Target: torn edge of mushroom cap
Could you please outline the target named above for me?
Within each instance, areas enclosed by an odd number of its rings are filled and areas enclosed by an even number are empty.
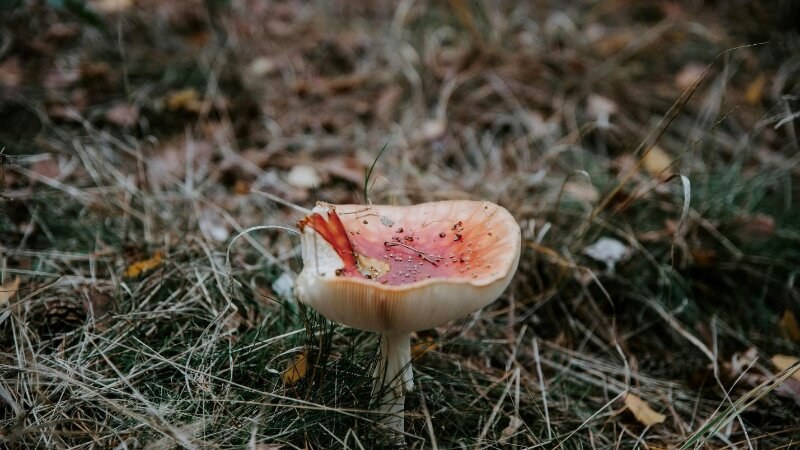
[[[332,205],[320,202],[312,211],[326,219],[339,216],[347,217],[342,221],[349,224],[348,233],[356,233],[353,229],[355,221],[368,216],[375,220],[385,220],[384,224],[416,222],[428,223],[443,222],[449,230],[451,223],[473,227],[478,222],[490,217],[498,228],[487,233],[487,246],[493,243],[501,247],[491,248],[492,262],[498,266],[487,276],[476,278],[468,276],[435,277],[399,285],[389,285],[361,276],[340,276],[353,261],[347,261],[346,252],[338,251],[311,226],[301,226],[304,267],[296,282],[296,294],[298,299],[311,306],[329,319],[358,328],[377,332],[414,331],[434,327],[463,316],[496,300],[510,282],[517,268],[521,247],[521,235],[518,224],[507,210],[493,203],[461,200],[429,203],[404,207],[373,205]],[[444,209],[443,218],[430,217],[431,212]],[[392,232],[403,229],[398,226]],[[485,214],[476,218],[474,214]]]
[[[311,226],[305,226],[306,222],[311,216],[310,214],[299,222],[299,226],[301,233],[301,255],[303,263],[303,267],[301,275],[310,271],[313,276],[326,278],[337,277],[337,271],[343,269],[346,265],[342,256],[338,254],[334,246],[324,238]],[[312,214],[320,214],[327,220],[329,212],[335,210],[335,206],[322,202],[317,202],[317,204],[312,210]]]

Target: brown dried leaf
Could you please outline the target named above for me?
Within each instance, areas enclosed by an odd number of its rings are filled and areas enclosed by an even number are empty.
[[[628,393],[625,398],[624,402],[626,406],[640,423],[646,426],[651,426],[665,422],[666,416],[655,411],[643,400],[639,397],[631,393]]]
[[[282,377],[284,385],[293,385],[303,378],[304,378],[307,372],[307,358],[308,354],[307,350],[304,350],[296,356],[283,372]]]
[[[711,267],[715,266],[718,260],[718,253],[714,249],[708,248],[696,247],[698,248],[690,248],[690,254],[693,262],[696,266],[703,267]]]
[[[643,157],[642,162],[643,167],[651,176],[659,178],[667,178],[673,174],[670,168],[673,161],[669,154],[664,151],[660,146],[656,145],[651,148]]]
[[[80,78],[80,72],[74,68],[63,68],[55,67],[46,71],[42,83],[43,87],[50,90],[60,90],[68,88],[75,84]]]
[[[22,80],[23,74],[22,69],[17,58],[9,58],[0,64],[0,86],[12,88],[18,87]]]
[[[792,310],[786,309],[781,317],[779,321],[779,328],[784,336],[794,342],[800,343],[800,323],[799,325],[797,319]]]
[[[95,0],[90,3],[95,9],[101,12],[109,14],[120,13],[124,12],[130,8],[133,4],[133,0]]]
[[[601,57],[607,57],[617,53],[626,47],[632,42],[640,38],[633,29],[624,29],[621,31],[607,34],[596,40],[593,44],[594,49],[598,52]]]
[[[169,110],[174,111],[178,111],[180,110],[195,113],[201,112],[202,106],[202,100],[199,93],[193,88],[187,88],[170,93],[166,100],[166,105]]]
[[[758,75],[758,77],[749,83],[746,89],[745,94],[745,100],[748,104],[753,105],[759,104],[762,100],[767,81],[766,77],[763,73]]]
[[[120,103],[111,107],[105,114],[105,120],[109,123],[124,128],[129,128],[135,126],[139,116],[139,111],[137,107],[124,103]]]
[[[152,270],[160,266],[163,262],[163,255],[161,251],[157,251],[151,258],[135,262],[126,269],[124,273],[124,278],[137,278],[143,274]]]
[[[19,287],[20,282],[19,277],[15,277],[14,279],[4,284],[0,285],[0,306],[4,306],[8,304],[11,298],[16,294]]]
[[[87,62],[80,63],[80,75],[83,82],[95,86],[111,86],[117,81],[118,75],[108,63],[102,62]]]
[[[59,43],[63,43],[71,40],[78,36],[81,31],[81,27],[76,24],[70,24],[59,22],[51,25],[45,33],[44,37],[48,42]]]
[[[237,195],[248,195],[251,191],[251,186],[249,182],[241,179],[237,179],[234,184],[232,190]]]
[[[326,173],[335,178],[341,179],[357,185],[362,184],[364,180],[364,165],[359,162],[357,158],[349,157],[337,157],[328,159],[325,161],[320,163]]]
[[[411,349],[411,355],[412,359],[416,359],[423,356],[428,353],[436,350],[439,346],[431,339],[426,339],[426,340],[412,344]]]
[[[43,159],[34,162],[29,169],[44,178],[53,179],[58,179],[60,174],[60,169],[59,165],[57,161],[51,158]]]
[[[88,292],[88,302],[87,309],[90,309],[95,318],[100,318],[111,312],[114,308],[114,300],[112,296],[99,290],[95,287],[91,287]]]
[[[740,225],[739,234],[741,234],[742,238],[750,240],[755,239],[765,239],[770,237],[774,234],[776,227],[775,218],[769,215],[760,213],[741,216],[737,219]]]
[[[600,197],[600,193],[598,191],[593,185],[583,182],[576,182],[570,181],[564,184],[564,192],[574,198],[580,201],[592,204],[598,201]]]
[[[782,355],[778,354],[773,356],[771,360],[777,371],[783,371],[787,369],[800,362],[798,358],[792,356]],[[791,377],[795,380],[800,381],[800,365],[793,370]]]
[[[385,123],[391,121],[395,113],[397,105],[401,98],[404,91],[398,86],[392,85],[381,93],[375,103],[375,114],[380,121]]]

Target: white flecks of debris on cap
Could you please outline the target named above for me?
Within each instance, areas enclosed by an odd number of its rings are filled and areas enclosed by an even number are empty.
[[[614,273],[615,266],[618,262],[623,261],[629,257],[631,253],[631,249],[617,239],[606,237],[602,237],[592,244],[583,249],[583,254],[600,262],[605,263],[607,272]]]
[[[320,186],[322,180],[316,169],[314,167],[306,165],[295,165],[289,172],[286,177],[287,182],[294,187],[304,189],[308,189]]]

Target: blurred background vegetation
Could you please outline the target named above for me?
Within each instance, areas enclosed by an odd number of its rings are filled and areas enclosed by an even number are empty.
[[[798,2],[704,1],[310,1],[0,0],[0,426],[0,441],[11,448],[375,448],[391,444],[368,409],[376,336],[328,323],[292,299],[292,277],[301,268],[296,238],[275,232],[254,231],[233,247],[230,268],[224,254],[235,233],[262,224],[292,226],[302,215],[286,204],[365,203],[365,171],[375,162],[368,193],[373,203],[406,204],[453,198],[486,199],[507,207],[522,224],[524,247],[517,277],[500,301],[463,321],[415,335],[417,388],[407,401],[407,444],[414,448],[790,448],[800,435],[800,375],[784,371],[800,358],[800,209],[800,140],[800,9]]]

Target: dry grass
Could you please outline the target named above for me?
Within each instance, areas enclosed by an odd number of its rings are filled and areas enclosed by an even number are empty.
[[[795,280],[800,262],[798,198],[798,35],[764,25],[775,13],[767,5],[706,8],[693,3],[643,6],[610,0],[564,6],[452,0],[448,2],[208,2],[164,4],[142,0],[120,13],[103,13],[97,29],[66,9],[21,6],[0,22],[15,38],[9,50],[0,51],[0,76],[19,68],[22,78],[0,77],[0,120],[18,121],[0,131],[4,151],[0,227],[0,271],[3,283],[19,275],[21,288],[0,313],[0,438],[9,448],[374,448],[390,445],[369,406],[376,336],[329,323],[299,304],[283,286],[300,268],[296,237],[279,229],[246,232],[225,254],[235,234],[260,225],[292,227],[302,213],[287,204],[310,207],[316,199],[341,202],[410,203],[453,198],[487,199],[507,207],[523,226],[524,248],[517,277],[500,301],[460,322],[417,335],[437,345],[414,361],[417,387],[407,400],[407,444],[414,448],[788,448],[800,437],[800,387],[768,362],[772,354],[800,355],[782,316],[800,313],[800,293]],[[611,270],[583,252],[600,237],[614,237],[631,253]],[[667,417],[663,424],[644,427],[623,405],[630,392]],[[287,173],[298,164],[314,166],[320,185],[306,189],[287,183]],[[307,351],[308,372],[298,383],[285,387],[281,373],[301,351]],[[151,268],[138,275],[126,269],[151,257]],[[367,186],[363,176],[386,145]],[[667,155],[669,169],[652,158]]]

